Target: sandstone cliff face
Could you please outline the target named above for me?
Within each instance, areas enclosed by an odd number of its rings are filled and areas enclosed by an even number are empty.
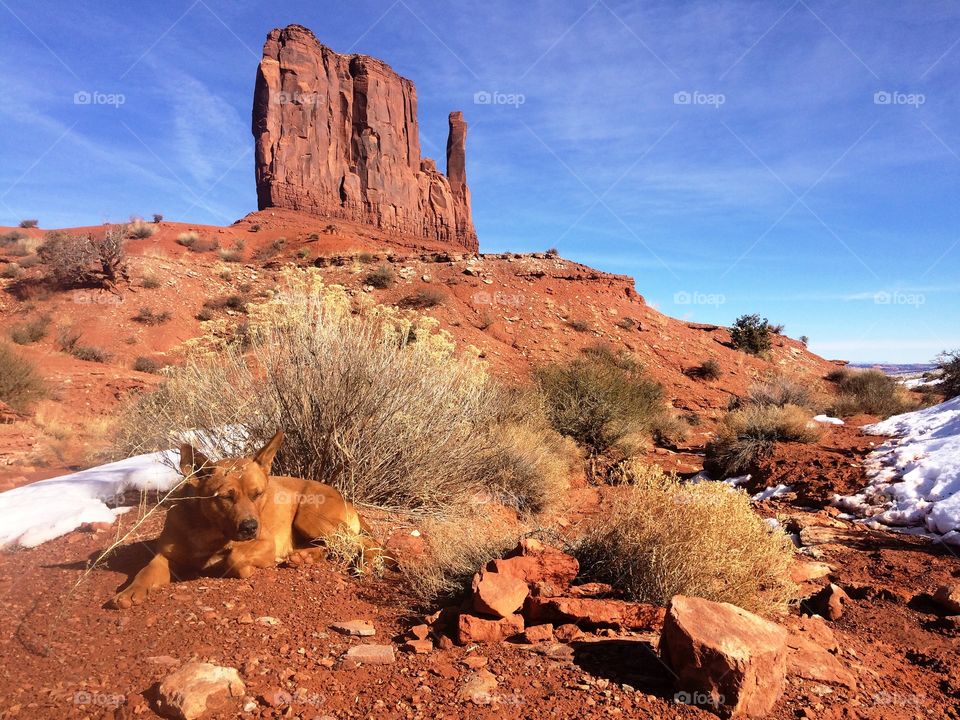
[[[280,207],[372,225],[390,233],[451,243],[473,251],[478,249],[465,173],[465,147],[467,126],[460,112],[450,113],[446,176],[437,170],[433,161],[420,155],[415,86],[383,62],[365,55],[341,55],[320,44],[307,28],[293,25],[269,32],[257,76],[253,110],[253,132],[255,139],[255,164],[259,208]]]

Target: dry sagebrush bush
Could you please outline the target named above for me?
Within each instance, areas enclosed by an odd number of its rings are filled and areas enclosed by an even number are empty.
[[[315,270],[290,269],[285,273],[284,290],[267,302],[248,305],[249,318],[242,341],[231,340],[222,321],[211,322],[211,336],[188,343],[183,365],[171,371],[159,390],[143,399],[125,421],[117,449],[122,456],[148,449],[174,447],[188,437],[220,456],[241,455],[261,445],[279,428],[287,434],[274,465],[278,473],[317,479],[334,485],[353,501],[387,508],[442,513],[481,494],[512,499],[517,508],[539,510],[556,488],[556,464],[546,459],[553,440],[546,429],[540,429],[540,444],[519,434],[505,441],[504,395],[477,362],[457,355],[448,335],[437,330],[437,322],[374,304],[365,296],[355,300],[341,287],[325,287]]]
[[[641,370],[624,367],[601,354],[590,353],[564,364],[555,364],[537,370],[534,377],[544,400],[547,416],[555,430],[579,442],[594,456],[618,449],[628,456],[649,436],[670,436],[679,432],[679,426],[667,410],[661,386],[643,375]]]
[[[400,569],[414,595],[424,602],[433,602],[439,599],[456,597],[469,587],[472,576],[491,560],[501,557],[516,546],[522,534],[522,528],[504,515],[480,506],[463,509],[456,518],[427,519],[420,528],[424,543],[424,553],[405,554],[398,559]]]
[[[674,595],[681,594],[734,604],[754,612],[768,613],[782,610],[793,596],[794,587],[788,576],[794,548],[786,533],[771,529],[751,508],[749,496],[722,483],[708,482],[685,484],[658,469],[635,465],[624,470],[632,476],[632,482],[615,496],[612,508],[589,521],[582,536],[575,541],[572,550],[581,562],[581,576],[620,587],[631,599],[665,606]]]
[[[727,415],[713,440],[708,444],[706,450],[708,464],[717,469],[726,477],[748,471],[758,460],[772,452],[777,442],[798,442],[807,443],[815,441],[820,436],[820,428],[812,421],[810,411],[794,405],[779,406],[750,404]]]
[[[0,343],[0,400],[18,410],[23,410],[46,394],[46,389],[43,381],[30,361],[20,355],[4,343]]]
[[[787,405],[792,405],[817,410],[820,404],[815,391],[808,382],[782,375],[774,375],[762,381],[753,384],[748,391],[747,401],[755,405],[783,407]]]
[[[842,369],[832,373],[826,378],[837,385],[838,394],[829,412],[838,417],[846,417],[858,414],[867,414],[887,417],[908,411],[916,407],[908,401],[906,391],[891,377],[879,370],[852,370]]]

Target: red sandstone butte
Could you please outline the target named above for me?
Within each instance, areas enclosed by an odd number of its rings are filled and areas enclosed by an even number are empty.
[[[401,236],[449,243],[476,252],[479,246],[471,215],[470,194],[466,183],[465,152],[467,125],[460,112],[450,113],[447,149],[447,176],[437,170],[434,160],[421,157],[415,86],[385,63],[365,55],[341,55],[319,43],[311,31],[297,24],[269,32],[257,74],[253,110],[253,132],[255,140],[255,167],[259,209],[283,208],[365,224]]]

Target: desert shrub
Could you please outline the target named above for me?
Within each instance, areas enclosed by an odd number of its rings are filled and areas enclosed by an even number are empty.
[[[434,603],[439,600],[456,598],[469,588],[472,576],[490,561],[502,556],[517,545],[521,532],[516,523],[479,505],[454,518],[431,518],[422,523],[420,529],[424,542],[424,552],[399,557],[399,568],[415,597],[427,603]]]
[[[48,233],[38,251],[40,258],[48,268],[52,279],[58,286],[67,287],[98,285],[110,285],[126,277],[127,260],[125,246],[126,226],[114,226],[107,230],[104,237],[80,236],[70,236],[60,233]]]
[[[17,263],[21,269],[29,269],[41,264],[42,262],[38,255],[32,254],[21,258]]]
[[[237,294],[231,294],[209,299],[204,302],[203,308],[211,311],[229,309],[239,312],[245,312],[249,298],[243,295]]]
[[[218,240],[214,238],[199,238],[187,247],[191,252],[202,253],[211,252],[219,249],[220,245]]]
[[[317,271],[287,270],[283,276],[288,290],[263,303],[250,305],[245,337],[232,342],[215,336],[188,344],[184,362],[172,371],[162,386],[133,409],[118,442],[121,454],[135,452],[144,446],[164,448],[192,436],[224,457],[250,451],[281,427],[287,435],[275,465],[277,472],[298,476],[323,478],[356,502],[423,512],[444,512],[451,506],[467,504],[478,495],[508,498],[521,510],[538,506],[553,478],[529,476],[530,459],[503,442],[502,420],[504,403],[501,391],[476,362],[457,356],[449,336],[437,330],[437,322],[373,304],[367,296],[353,300],[343,288],[323,286]]]
[[[4,343],[0,343],[0,400],[14,408],[20,410],[26,409],[35,401],[40,399],[46,394],[44,382],[35,369],[32,363],[20,355],[12,348]]]
[[[774,334],[782,335],[785,329],[785,325],[782,323],[778,324],[769,324],[769,331]]]
[[[783,610],[794,594],[789,574],[794,549],[788,536],[780,530],[772,530],[752,509],[749,496],[724,484],[712,482],[686,484],[658,469],[631,467],[632,482],[616,494],[611,508],[588,521],[583,535],[571,547],[581,564],[582,578],[609,583],[636,601],[665,605],[677,594],[733,603],[750,611],[768,614]]]
[[[13,257],[23,258],[31,255],[32,251],[28,245],[22,241],[21,241],[7,247],[6,254]]]
[[[138,312],[131,318],[136,322],[153,326],[162,324],[169,321],[172,317],[171,313],[167,311],[156,312],[150,307],[145,306],[140,308]]]
[[[771,346],[770,336],[771,332],[769,321],[755,314],[740,316],[731,328],[731,341],[736,348],[755,355],[761,354],[770,350]]]
[[[134,362],[133,368],[135,371],[153,374],[157,373],[162,369],[163,365],[161,362],[153,358],[146,356],[138,356]]]
[[[141,280],[142,287],[149,289],[155,289],[160,287],[162,283],[159,277],[152,273],[145,273]]]
[[[14,343],[21,345],[25,345],[37,342],[45,337],[48,333],[50,322],[50,318],[46,316],[40,316],[12,327],[10,332],[10,336]]]
[[[581,319],[572,318],[567,320],[566,323],[570,328],[577,332],[584,333],[590,332],[593,329],[588,321]]]
[[[819,436],[819,428],[812,421],[809,411],[794,405],[777,406],[750,404],[726,415],[713,440],[707,445],[706,456],[708,467],[721,473],[724,477],[737,475],[749,471],[760,460],[771,453],[778,442],[796,442],[807,443],[815,441]]]
[[[20,277],[21,273],[21,269],[18,263],[9,262],[3,265],[0,269],[0,278],[7,279],[16,279]]]
[[[707,380],[716,380],[721,376],[722,372],[719,363],[715,360],[711,358],[704,361],[699,365],[687,369],[685,372],[689,377]]]
[[[230,263],[238,263],[243,261],[243,255],[242,251],[235,249],[220,249],[218,252],[218,256],[222,261]]]
[[[809,343],[809,337],[805,335],[801,335],[799,338],[799,342],[805,346],[803,347],[807,347]]]
[[[11,230],[0,235],[0,246],[8,246],[16,243],[29,237],[28,234],[18,230]]]
[[[960,350],[946,351],[937,357],[937,364],[941,374],[941,382],[937,389],[944,393],[945,398],[949,399],[960,396]]]
[[[624,317],[617,321],[616,325],[622,329],[629,330],[633,330],[639,327],[640,323],[633,318],[629,317]]]
[[[551,247],[546,250],[545,254],[549,257],[558,257],[560,253],[556,247]]]
[[[381,266],[367,274],[365,278],[365,283],[375,288],[384,289],[393,285],[396,279],[395,271],[388,265],[381,265]]]
[[[632,372],[640,370],[640,364],[636,359],[634,355],[627,351],[623,350],[619,351],[612,347],[609,343],[599,342],[581,349],[581,353],[587,357],[623,370]]]
[[[212,309],[207,307],[204,307],[199,310],[195,316],[197,320],[204,322],[213,320],[216,317]]]
[[[25,219],[20,221],[19,227],[25,229],[38,227],[38,219]]]
[[[157,228],[141,220],[138,220],[131,223],[128,227],[128,236],[134,239],[145,239],[151,237],[157,232]]]
[[[587,448],[592,455],[599,455],[619,445],[628,446],[642,438],[651,436],[668,423],[670,417],[665,406],[661,386],[643,376],[642,372],[626,370],[601,358],[582,356],[564,364],[549,365],[535,371],[535,380],[544,399],[547,416],[555,430],[564,435],[572,438]]]
[[[164,217],[162,214],[158,213],[154,213],[152,216],[152,221],[154,224],[158,224],[162,222]]]
[[[752,404],[764,406],[772,405],[779,407],[790,405],[815,409],[816,401],[813,391],[808,382],[782,375],[774,375],[762,381],[754,383],[748,390],[747,401]]]
[[[442,305],[446,298],[443,292],[434,288],[425,288],[419,290],[403,299],[400,303],[402,307],[417,309],[427,309]]]
[[[83,361],[99,363],[105,363],[109,361],[111,356],[105,349],[94,346],[76,344],[69,352],[74,357]]]
[[[73,326],[60,326],[57,330],[56,343],[58,348],[64,352],[71,353],[78,344],[81,337],[81,332]]]
[[[260,231],[262,227],[258,224],[254,224],[250,226],[249,231],[255,233]]]
[[[188,248],[192,247],[200,238],[198,233],[194,231],[189,231],[178,234],[175,240],[175,242],[180,245]]]
[[[859,414],[866,414],[886,417],[908,411],[911,407],[904,396],[905,394],[895,379],[878,370],[855,370],[843,369],[829,374],[828,379],[837,385],[837,395],[829,410],[830,414],[843,417]]]

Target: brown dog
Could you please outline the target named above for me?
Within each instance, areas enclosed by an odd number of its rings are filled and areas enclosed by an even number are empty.
[[[211,462],[189,444],[181,447],[180,468],[187,480],[175,503],[168,511],[153,560],[137,574],[129,586],[112,599],[110,606],[124,609],[144,601],[151,589],[170,583],[171,568],[241,578],[249,577],[255,568],[269,567],[285,559],[297,564],[311,563],[324,554],[324,549],[311,544],[343,529],[354,535],[371,556],[378,553],[371,539],[362,534],[368,529],[352,505],[333,487],[314,481],[288,477],[270,476],[271,465],[283,439],[283,433],[279,432],[253,457]]]

